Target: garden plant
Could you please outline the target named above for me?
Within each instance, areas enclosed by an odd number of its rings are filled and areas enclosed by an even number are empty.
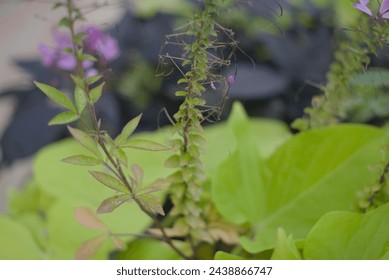
[[[171,124],[152,132],[137,132],[138,125],[142,123],[142,113],[128,121],[117,135],[110,134],[95,107],[107,89],[104,72],[110,62],[118,58],[120,51],[116,41],[97,27],[91,25],[79,30],[78,25],[84,21],[83,13],[72,0],[55,3],[54,8],[65,12],[55,36],[55,49],[45,45],[39,47],[45,66],[65,70],[72,82],[71,94],[39,81],[33,82],[49,99],[64,110],[50,121],[49,126],[66,125],[72,137],[44,147],[34,158],[34,175],[23,191],[9,193],[10,207],[9,214],[0,216],[0,259],[9,259],[237,259],[309,260],[314,259],[389,259],[389,203],[388,174],[389,170],[387,118],[389,105],[386,93],[388,85],[388,70],[371,66],[388,43],[389,1],[377,2],[364,0],[346,5],[358,20],[342,22],[349,25],[342,31],[325,84],[319,87],[322,94],[314,97],[304,115],[289,126],[281,121],[249,117],[240,102],[234,102],[227,122],[219,121],[228,102],[229,90],[240,77],[239,68],[233,66],[239,58],[238,53],[249,56],[234,37],[234,31],[220,23],[223,11],[234,10],[236,1],[218,0],[194,0],[195,5],[185,24],[173,34],[168,34],[160,55],[159,74],[168,75],[172,66],[178,74],[176,99],[180,104],[177,112],[161,111]],[[363,123],[373,112],[382,118],[379,123]],[[170,46],[180,47],[181,56],[164,52]],[[208,102],[207,95],[217,96],[217,104]]]

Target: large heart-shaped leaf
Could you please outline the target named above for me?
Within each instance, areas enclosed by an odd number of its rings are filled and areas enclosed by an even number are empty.
[[[367,260],[380,259],[389,259],[389,250],[388,246],[389,238],[389,203],[370,212],[363,214],[341,211],[330,212],[325,215],[317,222],[309,233],[305,242],[304,255],[304,259],[329,259],[333,260],[340,259],[348,260],[353,259],[363,259]]]
[[[323,128],[302,133],[294,137],[277,150],[266,162],[260,163],[256,172],[261,174],[263,185],[253,183],[251,192],[241,191],[245,178],[232,180],[231,183],[224,181],[226,190],[235,190],[224,193],[225,201],[229,201],[229,205],[234,205],[233,209],[240,210],[233,204],[246,202],[250,205],[254,205],[255,201],[262,205],[250,209],[258,211],[244,217],[249,221],[256,219],[254,230],[254,237],[244,237],[240,240],[245,249],[254,253],[274,247],[277,228],[281,227],[298,239],[304,238],[315,222],[326,212],[334,210],[349,210],[355,201],[357,191],[363,189],[365,185],[374,181],[377,175],[369,169],[369,166],[380,162],[381,156],[379,151],[387,137],[382,130],[368,126],[358,125],[341,125],[335,127]],[[244,160],[236,161],[233,155],[221,168],[230,168],[224,171],[225,174],[245,169]],[[232,209],[228,212],[220,211],[228,219],[226,215],[232,213]],[[218,208],[222,209],[219,204]]]
[[[13,260],[32,260],[45,259],[44,255],[35,241],[28,229],[24,227],[21,223],[17,223],[10,218],[4,216],[0,216],[0,259],[4,260],[8,259]]]

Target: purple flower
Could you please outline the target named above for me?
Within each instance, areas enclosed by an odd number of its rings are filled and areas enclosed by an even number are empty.
[[[48,67],[56,67],[63,70],[72,71],[77,67],[77,63],[73,54],[64,51],[64,48],[73,49],[73,44],[71,38],[68,33],[62,33],[57,31],[53,31],[53,35],[55,47],[51,48],[43,44],[40,45],[38,49],[42,57],[42,63]],[[110,36],[105,34],[98,28],[94,26],[91,26],[85,29],[87,36],[84,41],[85,51],[90,54],[95,54],[100,58],[100,62],[105,63],[112,61],[118,57],[120,53],[117,41]],[[84,60],[82,65],[85,70],[89,69],[91,73],[96,73],[93,69],[94,61]]]
[[[359,0],[359,3],[353,5],[353,7],[358,9],[363,12],[369,15],[369,16],[373,16],[373,14],[372,12],[367,6],[369,2],[369,0]],[[389,19],[389,0],[383,0],[379,12],[378,17],[381,18]]]
[[[42,43],[38,49],[42,57],[42,62],[45,66],[50,67],[57,67],[64,70],[74,70],[76,67],[76,61],[73,55],[62,51],[66,48],[72,48],[72,42],[69,35],[55,31],[53,31],[53,36],[55,43],[55,48],[50,48]]]
[[[95,53],[99,56],[103,63],[107,63],[113,61],[118,57],[120,53],[118,44],[116,40],[110,36],[102,32],[98,27],[94,26],[88,26],[85,31],[88,35],[84,42],[85,45],[90,52]]]
[[[235,82],[235,76],[234,75],[230,75],[227,79],[227,85],[230,86]]]

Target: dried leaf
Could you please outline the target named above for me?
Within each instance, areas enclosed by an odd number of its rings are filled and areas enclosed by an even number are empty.
[[[104,231],[108,231],[109,229],[101,220],[95,212],[88,208],[84,207],[80,207],[75,209],[75,215],[78,223],[83,226],[88,228],[100,230]]]
[[[108,237],[108,234],[102,234],[104,235],[100,235],[81,244],[76,254],[75,258],[78,260],[84,260],[89,259],[95,255],[98,250],[104,242]]]
[[[90,174],[97,180],[106,186],[110,188],[119,192],[125,193],[129,193],[129,189],[117,179],[110,175],[106,173],[97,171],[89,171]]]
[[[120,194],[122,195],[117,195],[104,200],[100,205],[97,211],[98,214],[109,213],[113,211],[121,205],[126,202],[128,202],[132,200],[131,195],[129,194]]]

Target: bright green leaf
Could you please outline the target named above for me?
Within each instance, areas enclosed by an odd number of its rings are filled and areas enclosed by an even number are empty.
[[[71,156],[63,159],[62,161],[66,163],[77,165],[90,166],[94,166],[103,164],[102,163],[102,161],[96,158],[88,156],[82,155],[74,155],[76,156]]]
[[[171,148],[153,141],[152,140],[142,139],[130,139],[128,140],[123,142],[120,146],[120,147],[125,148],[130,148],[142,150],[153,151],[163,151],[170,150]]]
[[[68,124],[73,122],[79,119],[80,117],[79,115],[71,111],[67,111],[58,114],[52,119],[50,120],[49,125],[59,125]]]
[[[32,236],[30,232],[21,224],[14,221],[9,218],[4,216],[0,216],[0,229],[1,227],[0,236],[0,260],[39,260],[45,258],[43,252],[39,248]]]
[[[112,176],[108,174],[103,172],[93,171],[89,171],[90,174],[97,180],[101,183],[110,188],[119,192],[128,193],[129,191],[127,187],[117,179]]]
[[[90,93],[89,93],[91,101],[94,103],[96,103],[100,98],[101,97],[103,88],[105,84],[105,82],[104,82],[90,90]],[[91,82],[90,84],[92,84]]]
[[[375,180],[377,175],[369,169],[369,166],[379,163],[382,159],[380,151],[387,139],[384,131],[373,127],[361,125],[338,125],[309,131],[298,134],[276,151],[259,171],[263,174],[265,190],[257,200],[259,204],[265,202],[265,210],[257,213],[257,220],[254,237],[243,237],[240,242],[247,251],[254,253],[275,247],[277,228],[281,227],[298,239],[304,239],[310,229],[318,219],[328,211],[337,210],[347,210],[355,203],[356,193]],[[236,196],[237,200],[242,199]]]
[[[53,101],[58,104],[68,109],[73,112],[76,112],[76,109],[73,104],[67,96],[62,93],[62,92],[55,88],[46,84],[40,83],[34,80],[34,84],[45,94]]]
[[[128,244],[127,249],[121,253],[119,255],[118,259],[129,260],[181,260],[182,258],[170,247],[165,243],[161,241],[152,239],[138,239]]]
[[[343,211],[335,211],[326,214],[317,222],[309,233],[305,241],[304,254],[304,259],[319,259],[324,260],[328,259],[335,260],[377,260],[383,258],[387,258],[389,237],[389,203],[364,214],[355,213]]]
[[[96,75],[94,76],[88,77],[87,80],[88,85],[91,85],[95,83],[101,79],[103,77],[100,75]],[[94,101],[95,102],[98,100]]]
[[[242,108],[236,108],[233,117],[230,118],[229,123],[239,144],[237,150],[224,162],[220,164],[214,175],[212,182],[212,193],[213,199],[217,208],[224,217],[229,221],[236,224],[240,224],[248,222],[252,225],[255,225],[260,217],[264,214],[266,205],[264,184],[260,172],[263,164],[259,155],[256,144],[250,131],[249,121]]]
[[[81,88],[77,86],[76,85],[75,91],[74,93],[77,110],[79,115],[81,115],[85,108],[87,104],[87,97],[85,91]]]
[[[245,259],[239,256],[228,253],[221,251],[217,251],[214,257],[215,260],[243,260]]]
[[[271,259],[274,260],[301,260],[301,257],[294,240],[292,235],[287,236],[285,230],[281,228],[279,228],[277,234],[277,242],[272,255]]]
[[[128,122],[125,126],[122,131],[115,139],[115,144],[120,147],[133,133],[137,127],[142,116],[142,114],[139,115]]]

